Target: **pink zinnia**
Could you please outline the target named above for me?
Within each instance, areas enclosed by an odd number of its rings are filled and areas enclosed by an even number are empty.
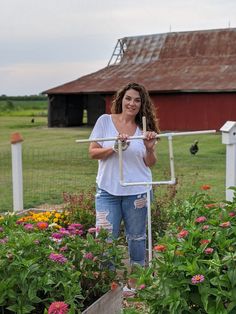
[[[59,239],[60,239],[64,236],[63,235],[62,233],[53,233],[52,236],[52,238]]]
[[[205,278],[204,277],[204,276],[199,274],[194,276],[193,276],[191,280],[193,284],[197,284],[203,282]]]
[[[63,254],[52,253],[49,255],[49,259],[53,261],[58,263],[63,264],[67,262],[67,258],[62,255]]]
[[[84,256],[85,259],[89,259],[92,260],[94,256],[93,255],[91,252],[87,252],[89,253],[85,253]]]
[[[96,233],[97,232],[97,228],[96,227],[92,227],[88,229],[88,233]]]
[[[204,222],[208,219],[204,216],[201,216],[197,218],[196,217],[195,222],[200,223]]]
[[[204,250],[205,254],[212,254],[214,250],[215,249],[208,247],[210,248],[207,248]]]
[[[208,230],[209,229],[209,225],[204,225],[203,227],[202,225],[202,230]]]
[[[141,284],[139,287],[140,291],[141,290],[145,289],[146,285],[145,284]]]
[[[233,212],[229,212],[229,216],[232,217],[234,217],[236,214],[234,211]]]
[[[64,235],[70,235],[70,232],[64,228],[62,228],[59,230],[59,234],[60,233]]]
[[[76,223],[74,223],[68,226],[69,231],[71,228],[79,229],[83,228],[82,224]]]
[[[67,251],[68,249],[67,245],[64,246],[60,248],[60,252]]]
[[[231,226],[231,224],[228,220],[227,222],[224,222],[220,224],[220,227],[225,228],[227,228]]]
[[[48,310],[48,314],[64,314],[68,313],[68,306],[65,302],[59,301],[55,302],[53,302],[50,306]]]
[[[0,228],[0,232],[3,232],[4,229],[1,227]]]
[[[1,244],[6,243],[8,242],[8,238],[6,237],[1,239],[0,238],[0,243],[3,243]]]
[[[190,233],[188,231],[183,229],[183,230],[180,231],[177,236],[179,238],[183,238],[188,237],[186,236]]]
[[[25,226],[24,224],[24,229],[27,230],[33,230],[34,228],[33,224],[26,224]]]
[[[83,234],[83,230],[77,230],[79,229],[75,230],[75,234],[78,235],[82,235]]]

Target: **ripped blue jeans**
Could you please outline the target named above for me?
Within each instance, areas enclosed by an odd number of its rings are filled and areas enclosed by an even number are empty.
[[[110,194],[104,190],[97,188],[96,199],[95,197],[96,217],[96,227],[105,229],[112,233],[114,238],[118,238],[120,230],[120,225],[123,218],[125,229],[126,237],[128,245],[130,260],[130,265],[136,264],[145,265],[146,253],[146,230],[147,208],[147,193],[137,195],[121,196],[115,196]]]

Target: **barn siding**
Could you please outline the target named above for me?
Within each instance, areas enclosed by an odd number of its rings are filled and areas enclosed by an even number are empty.
[[[219,130],[227,120],[236,120],[236,93],[213,93],[209,94],[203,93],[196,94],[192,93],[181,94],[155,95],[152,96],[153,101],[157,107],[160,121],[160,128],[163,130],[169,130],[186,131],[197,130],[214,129]]]
[[[227,120],[232,120],[236,121],[236,93],[191,93],[179,94],[152,94],[151,97],[153,102],[157,108],[157,113],[160,124],[160,129],[163,131],[186,131],[199,130],[214,129],[219,130]],[[111,96],[106,96],[106,112],[110,114],[110,109],[112,98]]]
[[[48,127],[62,127],[77,126],[82,125],[83,120],[84,100],[84,95],[76,95],[70,94],[68,95],[50,95],[49,99],[48,110]]]
[[[92,125],[94,125],[99,116],[100,116],[106,112],[106,106],[105,97],[99,94],[88,94],[87,97],[87,107],[86,105],[87,111],[87,124],[91,126]]]

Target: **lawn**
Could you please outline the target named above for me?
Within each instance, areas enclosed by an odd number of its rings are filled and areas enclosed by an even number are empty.
[[[97,161],[88,159],[88,144],[78,144],[74,140],[87,138],[92,130],[88,127],[68,128],[47,128],[47,117],[34,116],[34,123],[31,122],[31,116],[6,116],[0,116],[0,192],[1,196],[0,205],[1,210],[11,210],[12,204],[10,146],[10,135],[15,132],[20,132],[24,138],[23,147],[24,198],[24,203],[26,208],[46,203],[54,204],[62,202],[62,192],[78,193],[82,190],[94,189],[97,166]],[[200,189],[201,185],[208,184],[212,186],[210,193],[217,200],[224,200],[225,164],[225,146],[221,142],[221,134],[203,134],[205,135],[178,136],[173,139],[173,143],[176,177],[178,181],[176,197],[182,199]],[[153,180],[170,180],[168,149],[168,142],[166,138],[162,138],[157,145],[158,164],[153,168]],[[199,142],[199,152],[194,156],[190,154],[189,147],[197,138]],[[166,186],[160,186],[156,192],[158,197],[163,197],[168,190]]]

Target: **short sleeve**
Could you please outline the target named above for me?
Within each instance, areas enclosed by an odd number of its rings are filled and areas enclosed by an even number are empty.
[[[98,118],[92,131],[89,138],[90,140],[92,139],[101,138],[105,137],[105,133],[104,131],[105,127],[104,118],[105,120],[105,115],[103,115]],[[96,141],[99,145],[103,147],[103,143],[105,142],[98,142]]]

